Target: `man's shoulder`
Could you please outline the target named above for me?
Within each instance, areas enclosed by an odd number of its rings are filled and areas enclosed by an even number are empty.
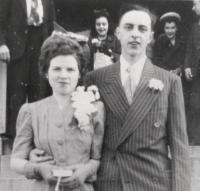
[[[109,75],[109,73],[113,70],[115,62],[114,64],[112,64],[108,66],[97,69],[86,74],[88,75],[86,76],[90,75],[88,76],[93,76],[98,77],[103,75],[104,76]]]
[[[154,69],[156,76],[157,76],[164,81],[172,82],[173,81],[179,80],[180,77],[170,72],[169,71],[162,68],[153,64]]]

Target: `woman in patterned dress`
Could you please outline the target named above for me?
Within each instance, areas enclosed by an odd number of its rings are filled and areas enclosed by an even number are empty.
[[[104,104],[100,101],[92,101],[89,105],[94,110],[86,115],[81,115],[87,113],[76,113],[78,106],[74,107],[72,98],[78,83],[80,76],[80,66],[84,60],[82,50],[79,44],[73,40],[64,38],[58,35],[55,35],[48,38],[44,43],[41,50],[40,63],[42,73],[46,76],[53,91],[53,95],[36,102],[24,104],[20,110],[17,122],[17,134],[14,143],[11,159],[11,168],[15,171],[24,175],[30,179],[36,179],[32,190],[43,191],[50,191],[58,188],[64,191],[93,191],[93,181],[95,180],[96,172],[98,168],[101,155],[101,148],[104,131]],[[45,162],[41,163],[36,163],[29,160],[29,152],[35,148],[41,149],[53,158],[54,164]],[[64,170],[73,174],[68,177],[63,177],[59,178],[60,183],[56,185],[58,182],[58,177],[54,176],[55,170]],[[79,99],[80,103],[88,101]]]

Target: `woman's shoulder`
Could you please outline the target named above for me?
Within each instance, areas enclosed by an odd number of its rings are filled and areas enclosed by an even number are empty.
[[[30,111],[37,109],[35,108],[42,109],[44,107],[49,105],[52,101],[52,97],[51,96],[31,103],[26,103],[22,105],[20,111],[23,112],[32,112]]]

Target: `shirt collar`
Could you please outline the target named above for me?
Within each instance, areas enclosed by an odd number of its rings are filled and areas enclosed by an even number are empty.
[[[123,86],[125,82],[128,74],[128,70],[126,69],[131,68],[132,74],[134,73],[134,79],[136,83],[137,86],[140,80],[143,69],[146,59],[146,55],[145,55],[141,58],[135,63],[131,65],[130,63],[125,60],[125,59],[121,54],[120,59],[120,67],[121,81]]]
[[[141,58],[135,63],[131,65],[128,61],[127,62],[123,56],[122,54],[120,57],[120,65],[121,65],[120,67],[121,71],[128,71],[126,70],[130,67],[134,69],[134,70],[143,69],[146,59],[146,55],[145,55]]]

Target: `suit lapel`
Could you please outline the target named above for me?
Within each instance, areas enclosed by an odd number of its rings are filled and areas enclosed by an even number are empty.
[[[103,95],[103,97],[110,110],[111,110],[116,117],[116,118],[122,120],[120,121],[124,121],[125,117],[127,112],[130,107],[129,105],[125,94],[121,83],[120,72],[120,62],[118,62],[114,64],[112,70],[104,81],[104,83],[100,91]]]
[[[136,130],[151,108],[153,104],[160,94],[160,92],[159,91],[155,93],[148,87],[150,79],[155,78],[153,65],[147,60],[144,66],[140,82],[135,92],[134,99],[133,97],[133,102],[126,116],[125,121],[122,127],[121,131],[120,136],[118,139],[118,143],[116,144],[116,148],[132,133]]]

